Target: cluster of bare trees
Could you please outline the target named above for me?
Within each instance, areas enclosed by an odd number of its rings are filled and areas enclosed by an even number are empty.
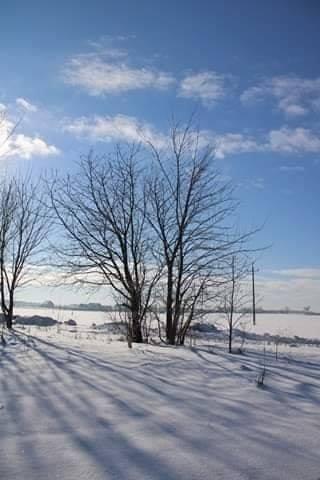
[[[49,224],[54,223],[55,262],[74,283],[111,287],[117,301],[128,313],[128,333],[130,341],[141,342],[145,340],[145,326],[151,317],[158,321],[160,335],[164,334],[168,344],[183,344],[192,321],[202,315],[205,310],[221,302],[221,295],[235,278],[230,282],[230,263],[234,268],[235,257],[245,264],[248,251],[246,244],[253,232],[240,234],[235,227],[237,208],[231,184],[223,181],[217,170],[214,160],[214,148],[203,146],[200,138],[189,125],[182,128],[176,126],[172,129],[169,144],[161,149],[150,143],[146,146],[118,146],[112,154],[96,157],[92,152],[80,160],[75,173],[63,177],[56,175],[46,182],[46,200],[39,193],[40,189],[28,179],[1,183],[0,247],[1,307],[10,328],[11,324],[15,289],[23,280],[26,268],[39,253],[47,235]],[[234,302],[235,289],[232,296]]]
[[[228,275],[231,258],[247,254],[246,241],[253,233],[240,234],[234,227],[237,204],[234,200],[231,184],[222,181],[215,166],[213,148],[201,146],[199,135],[189,126],[180,129],[177,125],[172,130],[168,147],[161,149],[150,143],[147,148],[120,146],[109,156],[98,157],[91,153],[80,161],[77,172],[64,178],[56,177],[51,184],[50,193],[51,206],[58,222],[63,228],[64,236],[58,249],[60,264],[75,281],[89,284],[110,286],[116,295],[118,301],[128,312],[129,336],[132,341],[139,342],[144,340],[144,326],[151,315],[161,323],[159,312],[164,312],[164,333],[168,344],[183,344],[192,321],[217,302],[223,288],[229,280]]]

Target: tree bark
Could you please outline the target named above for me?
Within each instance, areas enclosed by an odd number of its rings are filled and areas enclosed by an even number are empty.
[[[132,343],[133,342],[138,343],[143,343],[142,327],[141,324],[140,303],[139,298],[134,297],[132,298],[130,311],[131,319],[131,333],[130,331]]]
[[[143,343],[143,338],[141,328],[140,316],[135,314],[133,314],[132,317],[132,327],[131,338],[132,342],[139,343]]]
[[[232,343],[233,329],[232,325],[230,325],[229,330],[228,348],[229,353],[232,353]]]
[[[171,345],[175,345],[175,341],[176,333],[174,330],[173,319],[173,304],[172,306],[173,300],[172,301],[173,293],[173,286],[172,275],[172,271],[169,267],[168,271],[167,282],[167,289],[166,312],[166,337],[167,343]]]
[[[10,293],[9,307],[6,314],[5,313],[6,325],[8,329],[12,329],[13,323],[13,298],[11,294]]]

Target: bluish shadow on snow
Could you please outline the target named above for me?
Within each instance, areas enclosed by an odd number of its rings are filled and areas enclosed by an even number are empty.
[[[319,405],[319,384],[320,366],[315,363],[283,359],[276,363],[271,354],[267,354],[268,386],[265,392],[255,388],[254,378],[262,359],[261,353],[248,350],[244,356],[229,355],[217,347],[212,350],[204,347],[182,348],[142,346],[130,352],[124,348],[115,356],[83,351],[80,346],[68,347],[46,340],[15,332],[15,339],[24,347],[20,350],[11,349],[1,360],[0,392],[4,407],[0,412],[0,478],[4,480],[58,478],[62,480],[192,480],[231,479],[235,480],[270,479],[311,480],[311,476],[302,476],[308,464],[308,471],[315,474],[318,463],[318,450],[303,436],[302,425],[315,435],[319,431],[303,414]]]

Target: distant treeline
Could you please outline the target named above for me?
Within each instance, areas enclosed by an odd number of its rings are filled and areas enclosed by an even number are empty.
[[[47,308],[68,310],[75,311],[89,311],[112,312],[126,312],[128,309],[122,305],[107,305],[99,303],[86,303],[63,305],[57,305],[50,300],[42,303],[34,302],[16,301],[14,306],[24,308]],[[316,315],[320,315],[320,312],[308,310],[291,309],[287,307],[280,309],[265,309],[261,307],[256,309],[256,313],[271,314],[293,314]],[[226,313],[224,309],[217,307],[219,308],[203,309],[197,313],[203,314],[213,314]],[[248,308],[243,308],[235,312],[237,313],[252,314],[252,309]],[[165,307],[157,307],[157,314],[165,313]]]

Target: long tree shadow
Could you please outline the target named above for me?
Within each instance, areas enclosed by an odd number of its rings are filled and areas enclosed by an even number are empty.
[[[34,478],[35,472],[41,472],[43,478],[48,478],[48,469],[61,479],[72,480],[79,477],[79,470],[88,468],[87,478],[102,479],[127,479],[136,478],[160,480],[165,479],[194,478],[200,463],[209,478],[227,468],[231,474],[255,473],[256,465],[248,466],[238,450],[226,456],[229,443],[247,440],[257,456],[273,451],[274,445],[285,455],[302,456],[312,465],[315,461],[313,452],[301,449],[292,439],[278,439],[277,435],[255,422],[257,413],[248,400],[214,389],[214,375],[219,375],[220,366],[202,350],[195,352],[200,362],[195,362],[188,357],[181,359],[179,352],[160,361],[153,355],[132,356],[128,362],[82,351],[78,348],[65,347],[56,343],[16,332],[17,341],[21,338],[27,348],[18,355],[8,353],[3,360],[0,390],[8,401],[5,407],[5,419],[0,415],[1,435],[14,437],[22,462],[12,466],[8,460],[0,460],[0,477],[9,480],[17,478]],[[61,455],[61,462],[56,462],[42,453],[50,447]],[[266,406],[260,405],[260,411],[272,421],[276,421]],[[71,476],[65,472],[71,464]],[[227,373],[233,375],[231,365]],[[244,388],[251,388],[249,381]]]

